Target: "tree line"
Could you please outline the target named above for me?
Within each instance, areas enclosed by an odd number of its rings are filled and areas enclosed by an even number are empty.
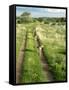
[[[46,17],[38,17],[36,18],[32,17],[31,13],[27,12],[23,12],[21,15],[16,17],[16,22],[19,23],[29,23],[38,21],[39,22],[43,22],[45,24],[49,24],[50,23],[55,24],[56,22],[60,24],[63,23],[61,24],[65,24],[66,20],[67,19],[63,17],[59,18],[60,17],[56,18]]]

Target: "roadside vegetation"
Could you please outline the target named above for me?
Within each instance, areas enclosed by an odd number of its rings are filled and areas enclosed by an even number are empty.
[[[53,74],[56,81],[60,81],[65,80],[66,74],[66,40],[65,42],[66,37],[65,34],[66,36],[65,32],[66,34],[65,26],[61,25],[60,26],[58,25],[50,25],[52,26],[48,25],[45,24],[45,25],[38,26],[36,29],[37,34],[39,37],[41,42],[44,47],[44,52],[48,60],[48,63],[50,67],[49,68],[50,70]],[[40,31],[39,29],[40,27]]]
[[[25,39],[27,33],[27,40],[25,41],[26,43],[26,48],[24,50],[24,55],[21,71],[21,75],[19,84],[20,83],[29,83],[44,82],[48,82],[48,78],[47,77],[44,73],[43,71],[41,62],[40,57],[38,53],[37,42],[35,38],[37,36],[39,38],[40,42],[43,47],[43,50],[46,57],[47,57],[46,62],[47,62],[49,66],[49,70],[52,74],[54,77],[54,81],[65,81],[66,79],[66,19],[64,18],[48,18],[42,17],[36,18],[32,18],[31,13],[25,12],[19,17],[16,17],[16,59],[18,59],[19,53],[21,46],[22,44],[23,46],[23,42]]]

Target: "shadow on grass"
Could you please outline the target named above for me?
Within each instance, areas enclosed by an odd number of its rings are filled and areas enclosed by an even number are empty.
[[[22,51],[27,52],[25,51],[33,52],[37,52],[35,50],[29,49],[23,49]]]

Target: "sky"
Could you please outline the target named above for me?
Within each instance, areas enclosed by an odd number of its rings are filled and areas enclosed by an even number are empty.
[[[53,8],[55,9],[51,8],[44,8],[30,7],[24,7],[16,6],[16,16],[20,16],[23,12],[30,12],[33,18],[34,17],[66,17],[66,10],[64,9],[59,9]]]

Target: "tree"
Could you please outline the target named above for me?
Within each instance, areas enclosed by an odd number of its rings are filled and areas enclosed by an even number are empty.
[[[43,20],[43,18],[39,17],[38,20],[40,22],[44,21]]]
[[[23,12],[25,13],[22,13],[20,17],[20,21],[25,23],[32,22],[32,18],[31,13],[27,12]]]

